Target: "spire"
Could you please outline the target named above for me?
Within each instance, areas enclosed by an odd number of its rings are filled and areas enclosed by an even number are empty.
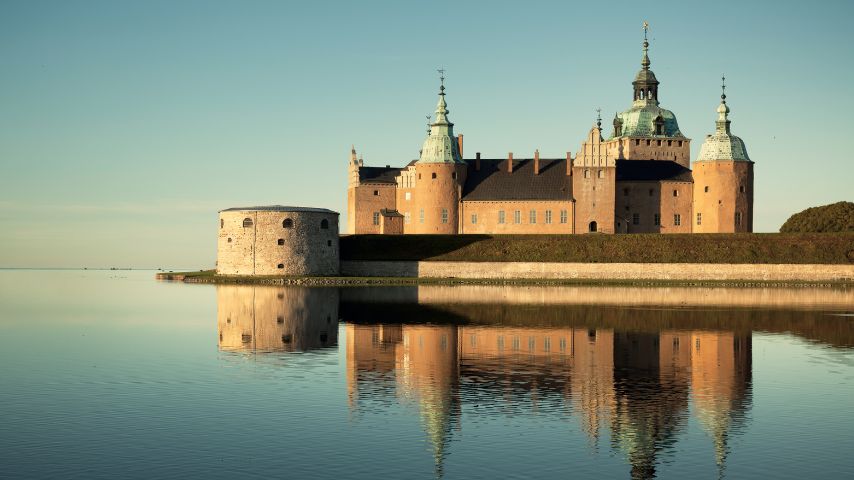
[[[716,122],[716,129],[717,133],[724,133],[728,135],[730,134],[730,122],[728,118],[728,113],[731,111],[726,103],[726,97],[725,90],[726,86],[725,81],[725,76],[721,77],[722,82],[721,89],[722,87],[721,103],[717,109],[719,116]]]
[[[597,120],[596,122],[597,128],[601,129],[602,120],[601,115],[601,108],[598,108],[596,109],[597,113]]]
[[[445,78],[444,74],[445,72],[444,68],[436,70],[440,75],[440,84],[439,99],[435,113],[436,113],[436,121],[433,125],[448,125],[450,124],[447,118],[447,114],[449,113],[445,100],[445,92],[444,82]]]
[[[644,36],[643,49],[643,55],[641,64],[643,70],[648,70],[651,63],[648,56],[648,46],[649,48],[648,38],[647,33],[648,35],[649,24],[645,20],[643,23]]]
[[[651,104],[658,105],[658,93],[657,91],[659,83],[656,78],[654,73],[649,69],[651,63],[649,59],[648,52],[649,43],[648,40],[648,33],[649,25],[647,22],[643,22],[644,39],[643,44],[643,53],[641,65],[642,67],[636,76],[633,82],[634,92],[634,101],[639,102],[639,105]]]

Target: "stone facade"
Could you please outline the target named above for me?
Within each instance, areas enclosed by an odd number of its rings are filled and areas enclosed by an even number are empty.
[[[742,140],[730,134],[729,110],[722,98],[715,134],[708,136],[691,171],[690,140],[681,133],[675,115],[659,105],[659,82],[649,67],[648,42],[644,41],[642,67],[633,82],[632,107],[615,116],[611,136],[606,136],[599,118],[573,157],[569,151],[565,158],[540,158],[539,150],[530,158],[514,158],[512,151],[505,159],[462,158],[462,135],[454,135],[442,85],[434,122],[418,158],[401,167],[367,167],[352,148],[349,169],[347,233],[355,234],[401,233],[408,234],[504,234],[617,233],[720,233],[753,231],[753,169]],[[382,228],[383,211],[396,211],[404,218],[402,230]]]
[[[339,274],[339,256],[338,213],[330,210],[299,207],[270,206],[266,207],[234,208],[221,211],[217,250],[217,273],[224,275],[293,275],[326,276]]]

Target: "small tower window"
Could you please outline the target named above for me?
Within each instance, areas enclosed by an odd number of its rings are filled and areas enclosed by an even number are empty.
[[[707,193],[709,192],[709,186],[705,186],[704,188],[704,192]]]
[[[677,190],[673,190],[673,195],[674,197],[678,197],[679,195],[679,191]]]
[[[379,195],[379,191],[378,190],[374,190],[373,193],[374,196],[378,196]]]
[[[380,213],[378,212],[373,212],[373,225],[379,225],[380,221],[379,223]]]
[[[597,232],[597,222],[595,221],[591,221],[589,224],[589,232]]]
[[[597,177],[601,179],[604,178],[604,171],[602,170],[598,170],[597,175]]]
[[[243,224],[242,224],[244,228],[251,228],[253,225],[253,221],[252,219],[247,217],[243,220]]]
[[[227,243],[232,243],[232,238],[228,238],[227,241]]]
[[[743,193],[745,192],[745,188],[742,184],[739,188],[739,190],[742,194]]]
[[[432,174],[431,172],[431,177],[432,179],[436,179],[437,177],[437,175],[434,171]]]
[[[221,219],[221,228],[224,228],[224,221],[225,220]]]
[[[735,222],[736,226],[741,226],[742,215],[741,212],[736,212],[735,215]]]
[[[277,244],[281,246],[285,244],[284,239],[278,239]]]
[[[674,226],[680,226],[681,224],[681,215],[679,214],[674,214]]]
[[[329,223],[327,219],[322,219],[320,226],[321,229],[329,229]]]
[[[441,220],[443,224],[447,224],[448,222],[448,210],[443,208],[441,214]]]
[[[288,218],[284,220],[282,224],[283,226],[283,228],[293,228],[294,224],[292,219]]]
[[[281,263],[277,265],[278,270],[279,269],[283,269],[284,268],[284,264],[281,264]]]

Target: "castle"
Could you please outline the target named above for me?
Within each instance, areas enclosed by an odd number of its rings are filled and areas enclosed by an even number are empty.
[[[753,223],[753,164],[741,139],[731,134],[726,95],[722,93],[714,134],[707,136],[692,166],[690,162],[690,140],[680,131],[675,115],[659,105],[659,82],[650,68],[645,24],[641,69],[633,81],[633,101],[630,108],[614,117],[611,137],[604,139],[601,118],[594,125],[574,157],[568,151],[565,158],[541,158],[537,150],[531,158],[514,158],[512,152],[503,159],[463,158],[463,135],[455,136],[445,98],[444,75],[434,119],[418,158],[403,167],[367,167],[352,148],[349,164],[347,234],[569,234],[593,232],[614,233],[718,233],[751,232]]]

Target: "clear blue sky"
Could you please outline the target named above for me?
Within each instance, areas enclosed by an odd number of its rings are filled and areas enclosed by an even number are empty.
[[[434,110],[437,90],[436,67],[446,67],[450,117],[464,137],[467,157],[478,151],[488,156],[529,155],[537,148],[546,157],[577,151],[600,106],[609,125],[614,112],[629,108],[632,81],[640,63],[643,20],[650,22],[652,68],[659,78],[661,104],[676,113],[682,132],[693,140],[692,159],[706,134],[713,131],[721,73],[726,73],[733,131],[744,139],[755,165],[755,230],[776,231],[789,215],[804,208],[854,198],[851,120],[854,109],[854,1],[698,2],[454,2],[116,1],[2,1],[0,10],[0,266],[110,266],[200,268],[214,265],[218,209],[235,206],[281,204],[327,207],[346,214],[346,167],[351,143],[370,165],[400,165],[416,157],[425,133],[425,116]]]

